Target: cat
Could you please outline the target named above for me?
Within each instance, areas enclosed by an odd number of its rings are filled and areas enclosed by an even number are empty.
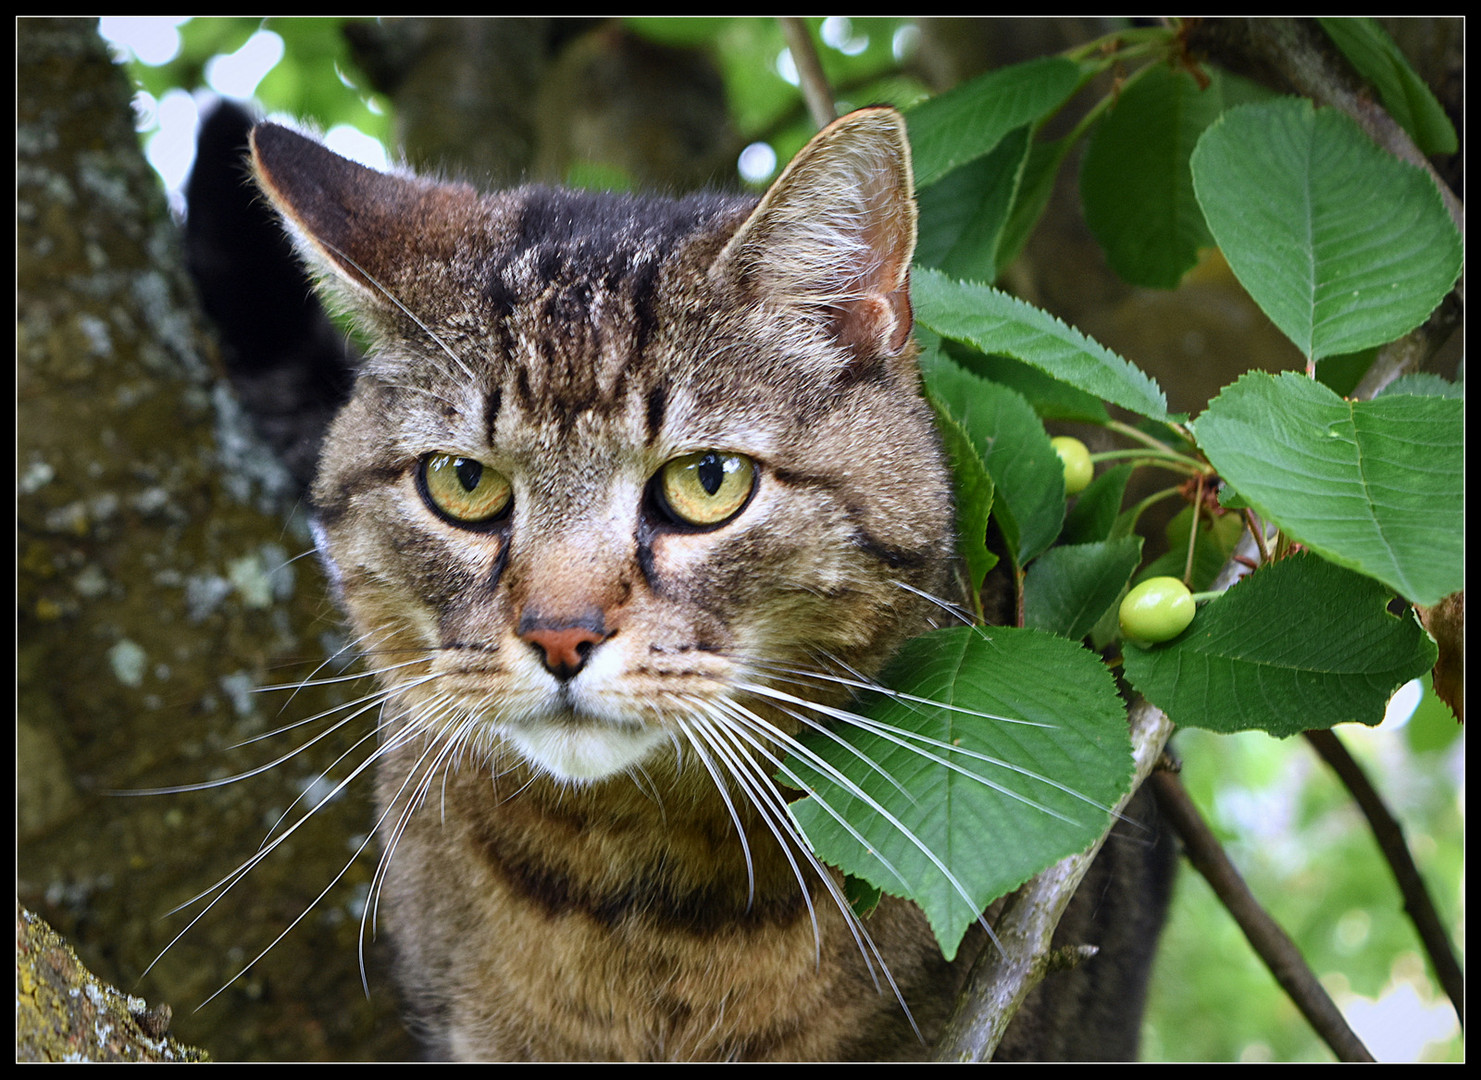
[[[838,119],[802,150],[762,198],[711,193],[675,199],[529,187],[484,196],[466,185],[370,171],[277,124],[252,129],[251,170],[328,299],[352,312],[375,345],[323,439],[311,492],[318,546],[335,594],[384,693],[376,777],[382,859],[374,889],[394,943],[401,992],[431,1056],[489,1060],[830,1060],[928,1057],[986,935],[974,931],[948,964],[918,907],[888,895],[862,923],[795,830],[773,764],[798,732],[843,721],[856,681],[873,676],[908,637],[956,619],[957,569],[950,477],[917,369],[908,286],[917,217],[903,117],[881,106]],[[1060,937],[1105,944],[1104,954],[1041,986],[1009,1031],[1003,1057],[1133,1057],[1146,973],[1166,897],[1167,849],[1152,825],[1121,825],[1077,895]]]

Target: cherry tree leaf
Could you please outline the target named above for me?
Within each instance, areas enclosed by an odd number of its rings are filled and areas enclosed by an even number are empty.
[[[835,718],[829,730],[804,737],[805,750],[790,754],[779,773],[784,782],[810,791],[810,797],[790,804],[791,812],[822,859],[895,895],[910,897],[924,909],[947,958],[953,957],[964,933],[990,902],[1057,860],[1088,847],[1108,826],[1110,809],[1129,788],[1133,761],[1124,708],[1109,672],[1094,654],[1063,638],[1029,629],[953,627],[911,640],[880,679],[891,691],[865,694],[853,719]]]

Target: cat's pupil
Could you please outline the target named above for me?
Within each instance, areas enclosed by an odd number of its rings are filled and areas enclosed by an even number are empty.
[[[457,476],[465,491],[472,492],[477,488],[484,468],[478,461],[460,458],[455,461],[454,468]]]
[[[696,475],[708,495],[714,495],[720,488],[724,478],[724,465],[718,454],[712,452],[705,455],[696,468]]]

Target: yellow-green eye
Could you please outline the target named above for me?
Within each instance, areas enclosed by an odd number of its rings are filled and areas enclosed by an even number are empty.
[[[424,498],[435,511],[457,523],[482,524],[500,518],[512,504],[512,490],[509,481],[499,472],[473,459],[438,453],[423,458],[420,473],[421,487]]]
[[[715,526],[723,523],[741,510],[749,499],[755,484],[755,467],[752,460],[742,455],[716,451],[703,451],[676,458],[666,463],[658,473],[656,489],[664,506],[672,517],[681,523],[702,527]]]

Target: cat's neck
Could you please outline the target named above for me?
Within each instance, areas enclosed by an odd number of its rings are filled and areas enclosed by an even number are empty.
[[[436,780],[426,797],[444,803],[444,827],[457,827],[463,845],[529,903],[555,914],[574,907],[601,921],[617,919],[639,904],[649,918],[702,933],[739,920],[789,921],[806,915],[807,902],[792,863],[802,857],[794,846],[785,851],[754,804],[739,791],[723,790],[695,760],[665,751],[656,755],[639,771],[579,785],[554,779],[511,756],[491,781],[488,770],[466,766]],[[812,873],[801,875],[810,897],[822,888]],[[392,766],[384,776],[406,775]]]

